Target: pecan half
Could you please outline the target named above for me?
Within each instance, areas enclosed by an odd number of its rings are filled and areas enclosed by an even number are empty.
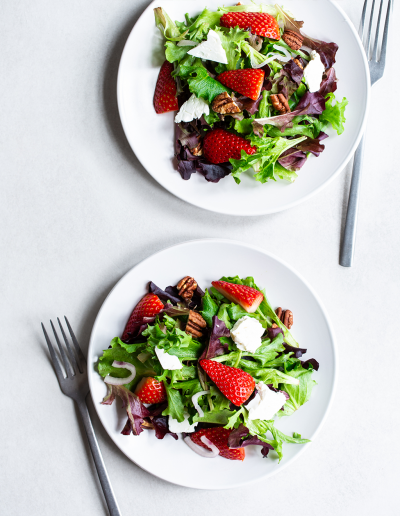
[[[211,106],[214,111],[221,114],[226,114],[237,113],[241,111],[239,107],[232,98],[227,92],[223,92],[215,97],[213,101]]]
[[[304,39],[304,37],[300,34],[294,31],[290,30],[286,30],[282,36],[282,38],[286,44],[294,50],[298,50],[302,47]]]
[[[291,112],[288,102],[286,98],[283,94],[279,94],[270,96],[272,104],[275,110],[279,112],[281,114],[285,114]]]
[[[201,140],[198,145],[192,149],[190,149],[190,152],[195,156],[202,156],[203,154],[203,146]]]
[[[299,59],[295,58],[297,59],[294,59],[294,61],[302,70],[303,68],[302,64]]]
[[[185,332],[191,335],[196,338],[201,338],[203,335],[203,329],[207,327],[206,322],[200,314],[191,310],[190,310]]]
[[[194,278],[187,276],[186,276],[177,284],[177,288],[179,292],[179,296],[180,296],[187,301],[191,299],[192,298],[194,293],[197,288],[197,283],[194,279]]]
[[[281,307],[278,307],[275,312],[278,317],[287,328],[290,329],[293,325],[293,313],[289,310],[284,310],[283,311]]]

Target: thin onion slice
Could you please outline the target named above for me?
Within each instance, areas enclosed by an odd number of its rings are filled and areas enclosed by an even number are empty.
[[[196,46],[199,44],[190,40],[180,40],[177,44],[177,46],[192,46],[190,47]]]
[[[194,406],[197,411],[200,418],[204,417],[204,413],[200,406],[199,407],[198,400],[200,396],[210,393],[208,392],[210,391],[200,391],[192,396],[192,402]]]
[[[280,45],[274,44],[273,47],[280,52],[281,52],[286,55],[285,56],[289,58],[289,60],[292,59],[292,56],[290,52],[285,48]]]
[[[183,441],[195,452],[199,455],[205,458],[214,458],[219,455],[219,451],[217,447],[208,439],[204,436],[201,437],[201,441],[207,446],[211,448],[212,451],[206,449],[196,444],[191,440],[190,436],[186,436]]]
[[[122,378],[118,378],[108,375],[104,378],[104,382],[111,385],[124,385],[129,383],[135,378],[136,374],[136,369],[134,365],[130,363],[126,362],[118,361],[113,361],[112,366],[118,368],[123,368],[127,369],[132,372],[128,377]]]

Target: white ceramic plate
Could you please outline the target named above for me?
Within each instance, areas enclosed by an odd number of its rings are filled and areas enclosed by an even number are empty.
[[[134,152],[144,167],[159,183],[176,196],[196,206],[216,212],[241,216],[266,214],[281,211],[302,202],[326,185],[343,169],[353,154],[360,140],[366,120],[370,87],[368,65],[359,39],[351,22],[342,10],[332,0],[285,0],[283,5],[305,22],[304,31],[315,38],[339,43],[336,67],[339,80],[336,95],[340,100],[344,95],[350,101],[346,112],[347,119],[345,133],[339,137],[331,130],[325,150],[319,158],[311,157],[300,172],[297,180],[292,185],[280,180],[262,185],[251,178],[250,171],[243,175],[241,184],[237,185],[229,175],[217,184],[208,183],[201,174],[194,174],[189,181],[184,181],[176,170],[174,160],[174,113],[156,114],[153,107],[153,94],[160,67],[165,58],[163,52],[163,41],[154,21],[153,7],[163,6],[173,20],[184,20],[185,11],[192,15],[199,13],[206,5],[212,11],[223,5],[234,5],[234,1],[209,0],[202,2],[190,0],[154,0],[144,12],[134,27],[128,39],[120,62],[117,91],[119,111],[126,135]]]
[[[320,302],[311,288],[295,271],[262,249],[230,240],[208,239],[188,242],[160,251],[132,268],[116,285],[103,304],[96,319],[91,336],[88,354],[89,385],[95,408],[108,434],[125,455],[142,468],[160,478],[179,485],[196,488],[209,489],[232,488],[265,478],[287,466],[309,445],[284,445],[284,457],[280,465],[276,459],[263,459],[258,447],[247,447],[245,462],[227,460],[220,457],[214,458],[210,468],[210,461],[192,452],[181,439],[176,441],[168,435],[162,440],[157,439],[152,431],[144,431],[138,436],[125,436],[120,433],[126,421],[126,413],[122,408],[119,400],[112,406],[105,406],[100,404],[107,391],[106,386],[96,371],[97,361],[103,350],[107,349],[112,338],[121,335],[132,309],[146,292],[147,282],[151,280],[162,288],[176,283],[185,275],[192,275],[203,289],[210,286],[211,281],[225,275],[254,276],[258,285],[266,288],[267,294],[272,305],[290,307],[294,314],[293,334],[301,346],[308,348],[307,358],[315,357],[320,363],[320,370],[314,374],[318,384],[314,389],[311,400],[292,416],[282,418],[276,426],[290,436],[294,430],[309,439],[314,439],[329,409],[334,389],[336,370],[336,354],[333,334],[328,319]]]

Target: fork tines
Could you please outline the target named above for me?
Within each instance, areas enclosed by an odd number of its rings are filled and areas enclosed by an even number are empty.
[[[65,349],[60,340],[55,327],[52,321],[50,322],[59,351],[61,356],[61,360],[59,359],[43,324],[41,323],[43,331],[49,350],[54,367],[59,380],[67,378],[71,378],[78,373],[84,373],[86,361],[76,338],[68,320],[66,317],[64,317],[75,349],[72,348],[59,318],[57,319],[65,345]],[[64,372],[62,369],[63,366]]]
[[[365,0],[363,8],[359,33],[365,49],[368,59],[376,62],[380,62],[386,58],[386,53],[389,25],[389,21],[393,3],[392,0],[381,0],[379,8],[378,17],[376,24],[376,32],[374,40],[372,42],[372,31],[374,24],[374,19],[376,12],[377,0],[372,0],[372,4],[369,16],[369,20],[366,24],[367,15],[367,11],[369,0]],[[382,39],[380,57],[379,54],[379,46],[382,16],[385,2],[387,4],[387,8],[383,35]]]

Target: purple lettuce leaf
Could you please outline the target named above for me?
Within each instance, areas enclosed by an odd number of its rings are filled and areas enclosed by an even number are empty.
[[[323,97],[325,97],[330,93],[334,93],[337,89],[337,81],[335,69],[332,67],[327,70],[324,75],[323,78],[319,92]]]
[[[175,295],[175,292],[171,292],[171,287],[167,287],[165,291],[160,288],[151,281],[148,286],[149,292],[149,293],[153,293],[157,295],[161,300],[166,302],[170,300],[173,305],[176,305],[183,301],[180,297]]]
[[[143,422],[145,417],[149,417],[150,413],[140,400],[137,395],[128,390],[126,387],[107,384],[108,390],[109,391],[105,398],[103,399],[102,404],[107,405],[111,405],[114,401],[116,396],[120,396],[124,408],[126,409],[130,426],[130,430],[135,435],[139,435],[143,430],[141,425]],[[128,431],[127,423],[122,432],[126,436]]]
[[[209,342],[207,347],[200,358],[199,361],[203,359],[211,359],[217,356],[225,354],[228,350],[228,345],[220,342],[221,337],[230,337],[230,332],[223,321],[219,320],[217,316],[213,316],[212,323],[212,327]]]
[[[168,421],[168,416],[156,416],[151,419],[151,421],[154,427],[155,433],[157,439],[163,439],[167,434],[171,435],[176,441],[178,438],[178,434],[174,433],[169,430]]]
[[[263,126],[267,124],[272,125],[279,128],[283,133],[287,127],[293,127],[292,121],[296,116],[300,116],[310,114],[309,111],[310,106],[306,104],[306,106],[291,112],[285,114],[272,117],[259,119],[255,119],[252,124],[254,132],[256,135],[261,137],[263,134]]]
[[[190,149],[194,148],[200,143],[201,137],[199,133],[191,126],[189,126],[186,128],[181,124],[177,124],[176,129],[176,137],[180,142],[182,146],[186,146]]]
[[[262,441],[256,436],[250,436],[248,428],[241,424],[238,428],[232,431],[228,438],[228,446],[234,449],[243,448],[250,445],[258,445],[262,447],[261,451],[262,457],[267,457],[269,451],[274,449],[271,445]]]
[[[270,327],[267,329],[268,337],[271,341],[275,339],[278,335],[280,332],[284,337],[284,333],[283,330],[279,327]]]
[[[196,170],[202,174],[208,182],[218,183],[222,179],[231,173],[232,169],[232,165],[229,163],[214,164],[210,163],[205,160],[199,159],[197,162]]]
[[[322,114],[326,107],[326,101],[324,97],[318,92],[311,93],[310,91],[307,91],[301,99],[296,107],[296,111],[301,110],[306,110],[306,112],[301,114],[316,115]]]
[[[178,171],[183,179],[185,180],[189,180],[191,178],[192,174],[197,172],[196,166],[197,162],[197,161],[178,160]]]
[[[306,369],[308,369],[310,365],[311,365],[314,370],[318,371],[319,369],[319,362],[315,359],[312,358],[301,362],[302,366]]]
[[[329,43],[322,41],[316,40],[306,36],[303,42],[303,45],[315,50],[320,54],[321,60],[327,70],[332,67],[336,61],[336,54],[339,48],[337,44],[333,42]]]
[[[306,152],[310,152],[317,157],[324,151],[325,147],[325,145],[321,144],[319,139],[316,139],[308,138],[305,140],[297,145],[297,149],[306,153]]]
[[[278,88],[278,93],[284,94],[289,99],[298,88],[304,74],[303,69],[296,64],[292,58],[281,70],[278,76],[273,80],[273,84],[276,84]]]
[[[253,100],[247,97],[243,96],[241,96],[237,98],[235,98],[235,101],[241,110],[241,111],[245,110],[251,115],[255,114],[258,111],[259,105],[262,99],[262,95],[261,93],[259,97],[257,100]]]
[[[290,171],[295,172],[301,169],[307,161],[307,155],[303,151],[297,150],[297,146],[293,148],[289,149],[282,154],[278,161],[283,167]]]

